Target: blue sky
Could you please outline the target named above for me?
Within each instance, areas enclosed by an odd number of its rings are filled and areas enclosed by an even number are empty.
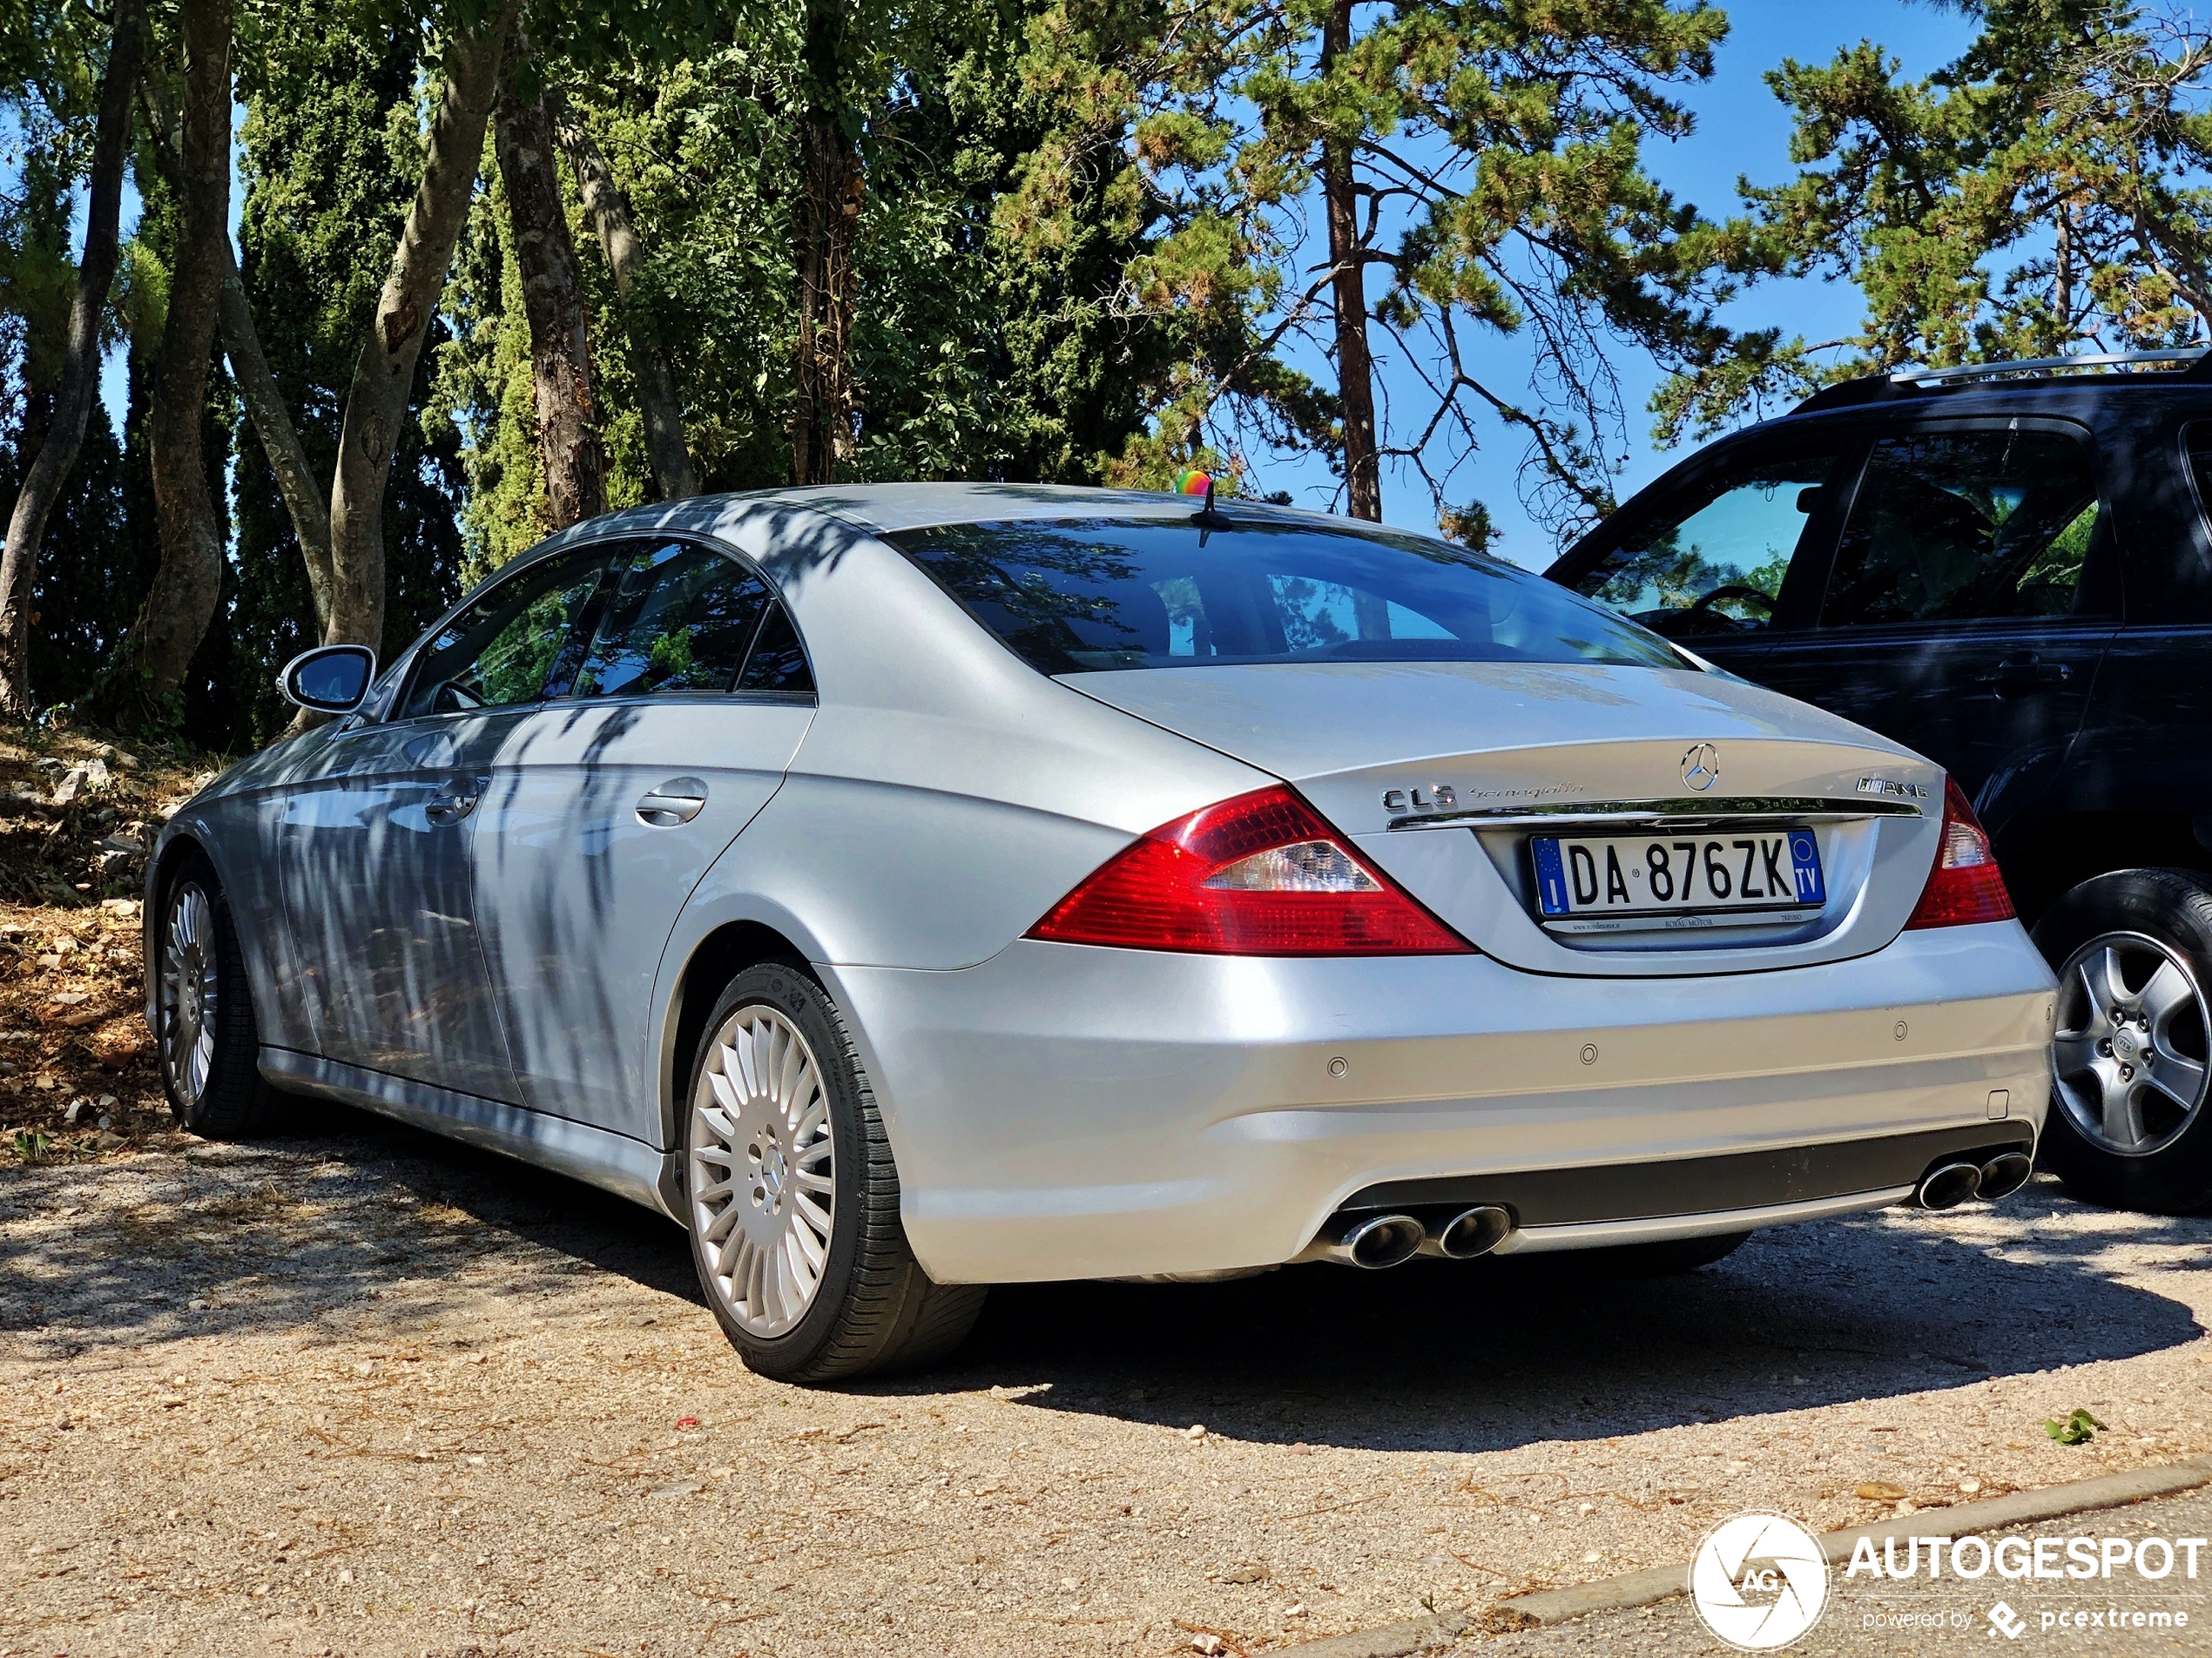
[[[1732,27],[1716,55],[1714,78],[1682,94],[1699,118],[1694,136],[1675,144],[1656,144],[1646,152],[1649,169],[1677,197],[1719,218],[1738,210],[1737,179],[1773,185],[1788,178],[1789,115],[1762,78],[1786,58],[1825,64],[1843,47],[1871,38],[1901,59],[1906,76],[1923,77],[1958,56],[1972,37],[1972,26],[1959,12],[1916,0],[1868,0],[1834,8],[1770,0],[1723,1]],[[1482,431],[1483,448],[1454,478],[1451,491],[1457,500],[1481,499],[1501,532],[1494,550],[1533,568],[1543,568],[1557,551],[1548,532],[1529,517],[1514,495],[1522,441],[1494,423]],[[1762,285],[1735,302],[1726,320],[1741,327],[1775,327],[1818,340],[1851,329],[1861,313],[1855,287],[1842,284],[1796,280]],[[1628,416],[1629,467],[1616,487],[1622,499],[1689,452],[1657,450],[1643,407],[1660,376],[1625,353],[1618,361]],[[1301,506],[1329,507],[1338,483],[1318,456],[1264,460],[1249,483],[1259,490],[1288,489]],[[1527,397],[1527,361],[1514,342],[1492,339],[1471,352],[1473,371],[1487,376],[1502,395]],[[1434,528],[1427,489],[1417,475],[1385,475],[1385,520],[1423,531]],[[1402,365],[1383,370],[1408,408],[1420,403],[1418,384]],[[1304,364],[1328,383],[1326,367]]]
[[[1740,0],[1726,6],[1731,31],[1716,53],[1714,78],[1683,95],[1699,119],[1689,139],[1651,147],[1647,165],[1674,194],[1718,218],[1737,210],[1738,176],[1770,185],[1788,177],[1789,119],[1762,78],[1786,57],[1824,63],[1841,47],[1871,38],[1901,58],[1906,75],[1923,76],[1958,55],[1972,36],[1971,25],[1957,11],[1918,0],[1867,0],[1833,8],[1770,0]],[[1483,431],[1483,448],[1455,477],[1451,490],[1457,500],[1481,499],[1501,532],[1495,550],[1529,567],[1542,569],[1557,551],[1548,533],[1526,513],[1515,494],[1521,441],[1493,424]],[[1736,302],[1726,319],[1739,327],[1778,326],[1817,340],[1848,331],[1860,312],[1855,288],[1836,283],[1799,280],[1762,285]],[[1652,444],[1644,404],[1659,379],[1648,365],[1624,353],[1618,362],[1628,415],[1629,465],[1617,487],[1622,497],[1656,476],[1687,451],[1662,452]],[[1289,490],[1300,505],[1327,508],[1339,487],[1322,460],[1307,455],[1263,460],[1249,487]],[[1527,397],[1527,361],[1514,340],[1474,340],[1471,365],[1507,396]],[[1418,477],[1391,473],[1384,479],[1385,520],[1425,531],[1434,528],[1427,491]],[[102,395],[119,428],[126,391],[120,352],[105,363]],[[1404,365],[1383,364],[1384,391],[1399,390],[1403,407],[1419,405],[1419,388]],[[124,204],[123,230],[128,235],[138,214],[134,192]],[[234,230],[244,192],[233,171],[233,219]],[[1312,365],[1325,384],[1332,378],[1325,364]]]

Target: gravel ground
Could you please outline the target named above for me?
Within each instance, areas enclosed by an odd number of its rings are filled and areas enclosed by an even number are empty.
[[[2197,1582],[2184,1581],[2180,1570],[2156,1582],[2141,1582],[2122,1569],[2107,1585],[2027,1580],[1932,1583],[1925,1577],[1905,1585],[1832,1578],[1831,1601],[1816,1628],[1786,1651],[1831,1658],[1869,1658],[1892,1654],[1952,1655],[2010,1650],[2161,1658],[2172,1654],[2212,1652],[2212,1555],[2207,1555]],[[1460,1643],[1458,1658],[1480,1651],[1485,1658],[1669,1658],[1733,1653],[1703,1629],[1686,1599],[1677,1598],[1648,1608],[1592,1616],[1552,1629]],[[2125,1507],[2058,1518],[2019,1531],[1990,1534],[1992,1543],[2002,1536],[2212,1538],[2212,1493],[2202,1490]],[[2112,1609],[2184,1614],[2188,1627],[2155,1631],[2113,1626]],[[2020,1635],[1998,1641],[1989,1616],[2000,1601],[2026,1626]],[[2043,1614],[2075,1617],[2102,1611],[2104,1625],[2044,1627]],[[1946,1619],[1940,1630],[1918,1622],[1938,1614]]]
[[[1684,1279],[1617,1283],[1536,1263],[1418,1264],[1378,1276],[1316,1265],[1221,1286],[1055,1285],[999,1291],[970,1346],[929,1376],[812,1393],[744,1371],[699,1303],[680,1237],[668,1223],[570,1183],[335,1108],[303,1107],[309,1134],[241,1149],[152,1132],[102,1156],[0,1169],[0,1654],[489,1653],[1103,1655],[1258,1651],[1334,1632],[1682,1560],[1719,1517],[1760,1506],[1829,1530],[1892,1513],[1885,1486],[1924,1506],[2212,1451],[2209,1223],[2116,1215],[2074,1206],[2042,1183],[2000,1209],[1883,1217],[1764,1235],[1721,1265]],[[2109,1425],[2085,1446],[2055,1445],[2042,1424],[2084,1405]]]

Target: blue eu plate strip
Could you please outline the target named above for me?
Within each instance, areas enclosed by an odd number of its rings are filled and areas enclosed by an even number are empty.
[[[1546,915],[1566,915],[1571,912],[1565,876],[1557,840],[1540,838],[1534,841],[1534,849],[1541,911]]]
[[[1807,905],[1824,904],[1824,886],[1815,836],[1811,831],[1792,830],[1788,832],[1797,901]]]

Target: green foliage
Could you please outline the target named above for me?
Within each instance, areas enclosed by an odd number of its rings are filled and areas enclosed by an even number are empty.
[[[1786,62],[1767,79],[1793,113],[1795,178],[1774,187],[1745,184],[1750,266],[1856,281],[1867,301],[1860,329],[1842,340],[1770,340],[1761,355],[1678,377],[1655,401],[1662,437],[1706,434],[1747,410],[1838,379],[1911,362],[1940,364],[2182,344],[2212,334],[2212,33],[2187,17],[2106,0],[1991,0],[1974,9],[1981,30],[1959,59],[1921,82],[1899,79],[1898,60],[1871,42],[1843,51],[1825,67]]]
[[[1451,501],[1450,480],[1478,445],[1479,421],[1501,421],[1527,442],[1521,487],[1540,515],[1565,534],[1609,507],[1622,419],[1608,351],[1624,344],[1676,367],[1725,364],[1740,346],[1711,316],[1750,253],[1744,238],[1676,203],[1644,169],[1644,142],[1689,131],[1691,118],[1672,90],[1707,77],[1725,19],[1699,0],[1565,0],[1534,11],[1510,0],[1408,3],[1355,12],[1349,40],[1325,52],[1329,2],[1054,0],[1033,24],[1025,75],[1056,91],[1070,120],[1036,150],[1002,216],[1035,246],[1052,246],[1082,222],[1071,180],[1109,179],[1117,212],[1154,233],[1126,262],[1122,305],[1175,340],[1160,374],[1143,385],[1147,430],[1125,445],[1116,472],[1150,483],[1191,461],[1246,462],[1251,448],[1343,449],[1336,395],[1296,365],[1335,353],[1332,266],[1305,245],[1325,152],[1346,155],[1359,212],[1357,260],[1385,279],[1369,303],[1379,350],[1413,366],[1431,394],[1382,446],[1426,482],[1438,517],[1487,537],[1487,515]],[[1485,383],[1470,361],[1463,330],[1518,338],[1533,368],[1527,396]]]
[[[2104,1430],[2107,1426],[2085,1408],[2077,1408],[2064,1419],[2047,1419],[2045,1425],[2047,1434],[2056,1442],[2070,1446],[2088,1443],[2097,1432]]]
[[[316,476],[327,480],[336,453],[345,398],[421,165],[418,36],[342,11],[336,17],[299,9],[262,13],[240,69],[248,115],[242,126],[241,267],[262,345]],[[301,551],[257,436],[241,417],[234,430],[238,524],[233,573],[216,630],[231,642],[225,706],[192,735],[208,746],[237,750],[270,740],[291,717],[273,689],[282,663],[320,639]],[[456,595],[461,575],[461,440],[432,397],[428,353],[395,462],[387,508],[387,627],[381,656],[403,649]]]

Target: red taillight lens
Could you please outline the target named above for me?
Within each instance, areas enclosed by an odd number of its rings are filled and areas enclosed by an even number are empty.
[[[2016,914],[1986,834],[1956,782],[1946,778],[1943,824],[1938,854],[1916,909],[1905,926],[1910,929],[2012,920]]]
[[[1350,848],[1332,827],[1291,790],[1278,785],[1211,806],[1151,832],[1096,871],[1030,930],[1028,937],[1055,941],[1204,954],[1293,956],[1467,954],[1472,947]]]

